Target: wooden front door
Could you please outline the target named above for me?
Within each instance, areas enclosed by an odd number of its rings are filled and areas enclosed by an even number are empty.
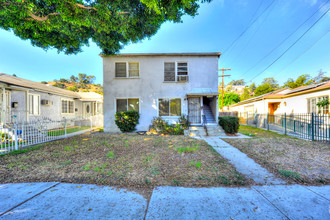
[[[275,119],[275,118],[274,114],[276,110],[277,110],[280,104],[281,103],[269,103],[268,106],[269,119],[269,123],[274,123]]]
[[[195,98],[195,97],[193,98],[188,98],[188,119],[191,124],[200,124],[201,122],[201,101],[200,97]]]

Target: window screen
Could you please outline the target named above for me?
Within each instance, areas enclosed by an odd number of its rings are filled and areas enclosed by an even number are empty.
[[[117,106],[117,112],[126,111],[127,111],[127,99],[117,99],[117,104],[116,102]]]
[[[186,62],[178,62],[177,65],[177,75],[179,76],[184,75],[184,76],[188,75],[188,67]]]
[[[138,77],[139,75],[139,63],[129,63],[129,77]]]
[[[116,63],[115,66],[115,77],[126,77],[126,62],[119,62],[121,63]]]
[[[175,63],[173,62],[169,63],[164,63],[164,81],[175,81]]]

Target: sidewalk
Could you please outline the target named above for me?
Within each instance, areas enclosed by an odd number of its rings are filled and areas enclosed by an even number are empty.
[[[218,137],[214,136],[207,137],[203,136],[202,139],[206,141],[210,145],[222,156],[227,159],[230,163],[234,165],[237,171],[243,174],[247,177],[252,179],[258,184],[283,184],[287,183],[284,180],[274,177],[274,175],[270,173],[264,168],[258,164],[253,160],[236,148],[232,146]]]
[[[308,187],[297,185],[257,186],[245,188],[229,188],[224,187],[210,188],[157,187],[153,190],[150,201],[136,192],[112,187],[81,184],[53,183],[18,183],[16,184],[0,184],[0,219],[128,219],[305,219],[330,219],[329,209],[330,201],[330,186],[316,187],[312,186]]]

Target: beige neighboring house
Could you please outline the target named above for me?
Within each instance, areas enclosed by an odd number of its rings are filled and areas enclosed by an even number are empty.
[[[275,114],[283,114],[308,113],[325,114],[329,114],[329,105],[322,107],[318,107],[317,103],[325,98],[330,99],[330,81],[322,83],[299,87],[295,89],[285,88],[280,89],[273,92],[249,99],[230,106],[230,111],[235,111],[239,113],[251,113],[266,114],[268,113],[272,115]]]
[[[0,73],[0,124],[4,124],[16,122],[43,121],[51,121],[62,120],[63,118],[70,119],[80,118],[87,119],[93,116],[103,115],[103,96],[93,92],[82,93],[84,92],[75,92],[28,80],[2,73]]]

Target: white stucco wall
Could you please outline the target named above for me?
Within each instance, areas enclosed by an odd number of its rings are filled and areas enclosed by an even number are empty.
[[[153,117],[158,116],[158,98],[182,98],[182,113],[187,115],[187,105],[186,94],[194,88],[211,88],[216,92],[218,88],[218,56],[153,56],[133,56],[127,57],[113,56],[103,58],[104,88],[104,132],[118,132],[119,130],[115,124],[115,102],[116,98],[139,98],[140,104],[140,119],[136,130],[148,130]],[[168,82],[164,82],[164,62],[176,62],[179,61],[188,62],[188,68],[189,82],[184,83]],[[115,78],[115,62],[122,62],[124,61],[139,62],[140,69],[139,78],[135,79],[130,78],[126,79],[121,79]],[[175,118],[168,117],[170,120]]]
[[[24,91],[11,91],[11,101],[10,105],[12,105],[13,102],[17,102],[18,103],[18,107],[16,108],[11,108],[12,116],[16,117],[15,118],[15,121],[19,122],[26,121],[27,117],[26,98],[26,92]]]
[[[29,91],[28,95],[29,94],[33,94],[40,95],[40,115],[29,115],[29,121],[31,121],[41,119],[60,120],[64,118],[69,119],[74,118],[76,114],[62,114],[61,111],[61,100],[64,99],[72,101],[73,101],[75,100],[73,98],[65,97],[47,93],[34,91]],[[49,106],[41,105],[41,100],[49,100],[53,103]],[[81,102],[79,101],[75,101],[76,102]]]

